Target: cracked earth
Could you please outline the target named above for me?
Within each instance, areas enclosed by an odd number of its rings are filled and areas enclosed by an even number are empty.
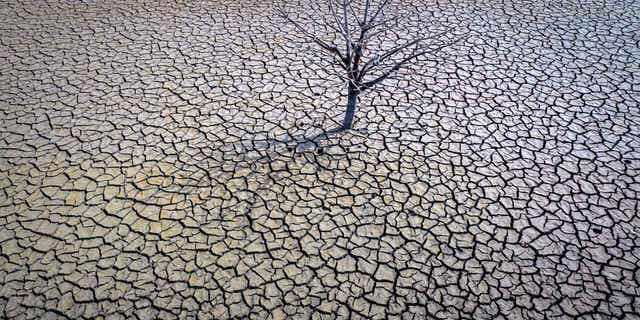
[[[0,196],[0,318],[213,319],[595,319],[640,318],[640,4],[636,1],[457,1],[425,2],[424,18],[468,35],[463,41],[421,59],[375,89],[362,95],[354,130],[336,134],[318,144],[294,144],[295,138],[338,126],[343,115],[346,89],[322,54],[274,15],[269,1],[7,1],[0,7]]]

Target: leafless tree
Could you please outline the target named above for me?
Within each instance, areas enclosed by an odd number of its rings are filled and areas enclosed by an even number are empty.
[[[419,57],[441,49],[456,41],[442,41],[441,37],[450,31],[429,34],[424,30],[419,29],[414,33],[402,29],[400,36],[396,30],[401,20],[414,19],[420,23],[420,16],[403,5],[392,7],[393,0],[311,0],[306,3],[297,3],[302,7],[290,12],[285,4],[277,7],[278,14],[308,38],[333,57],[342,70],[348,89],[346,111],[341,130],[352,128],[359,95],[388,78],[403,66]],[[299,11],[307,12],[306,19],[301,19]],[[396,42],[390,46],[388,37]]]

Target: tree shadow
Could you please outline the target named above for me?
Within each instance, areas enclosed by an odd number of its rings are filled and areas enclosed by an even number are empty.
[[[310,136],[303,135],[296,137],[291,137],[285,141],[287,147],[287,151],[299,153],[305,152],[309,152],[318,151],[322,150],[322,141],[327,139],[334,135],[350,130],[342,127],[337,127],[329,130],[325,130],[315,135]]]
[[[320,154],[324,154],[324,147],[323,143],[334,136],[346,132],[353,131],[353,129],[346,129],[342,127],[337,127],[332,129],[327,130],[319,128],[322,132],[311,134],[307,132],[297,135],[286,133],[278,137],[246,140],[221,145],[218,149],[225,154],[225,158],[232,158],[238,156],[244,160],[248,160],[252,162],[268,161],[275,156],[290,155],[314,152]]]

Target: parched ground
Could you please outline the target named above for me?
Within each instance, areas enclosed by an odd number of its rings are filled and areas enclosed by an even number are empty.
[[[636,1],[445,1],[424,3],[435,26],[454,26],[465,39],[402,70],[398,77],[363,95],[354,130],[333,136],[320,145],[292,144],[290,137],[306,136],[337,126],[343,113],[344,87],[315,47],[301,42],[298,34],[273,16],[271,4],[263,1],[9,1],[0,7],[0,317],[16,319],[54,318],[163,319],[576,319],[640,318],[640,4]]]

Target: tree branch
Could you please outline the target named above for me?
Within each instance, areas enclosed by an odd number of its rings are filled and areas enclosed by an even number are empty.
[[[438,38],[443,35],[450,31],[450,29],[446,30],[446,31],[427,37],[418,38],[404,44],[396,46],[388,50],[381,55],[377,55],[363,65],[362,70],[360,73],[360,77],[363,78],[367,72],[381,63],[390,58],[396,54],[414,45],[417,45],[424,41],[433,39]]]
[[[365,63],[366,64],[362,67],[361,76],[363,76],[371,69],[383,62],[387,59],[399,52],[414,45],[418,44],[425,39],[423,38],[419,38],[402,45],[399,45],[390,49],[381,55],[377,55],[373,58]]]
[[[371,17],[370,21],[372,22],[375,21],[380,13],[383,12],[384,8],[390,3],[391,3],[392,0],[384,0],[384,1],[379,7],[375,14]]]
[[[321,47],[326,50],[333,54],[338,55],[343,64],[342,66],[346,68],[344,64],[345,59],[342,54],[337,47],[326,42],[319,38],[314,34],[310,32],[303,27],[289,16],[288,13],[281,8],[277,8],[280,15],[294,25],[295,28],[304,34]]]
[[[348,18],[347,3],[348,0],[343,0],[343,18],[344,28],[343,28],[346,34],[345,36],[346,40],[346,57],[350,62],[349,64],[351,64],[352,57],[352,43],[351,30],[349,26]],[[349,65],[351,67],[353,66]]]
[[[353,0],[349,0],[347,4],[349,8],[349,10],[353,16],[356,20],[357,23],[359,27],[362,27],[363,23],[359,18],[355,10],[352,5]]]
[[[465,36],[461,36],[453,41],[445,43],[435,48],[431,48],[427,50],[420,50],[414,49],[414,53],[411,54],[395,64],[392,68],[380,76],[373,80],[361,84],[362,91],[368,89],[387,78],[396,71],[400,69],[404,64],[412,60],[435,51],[438,51],[445,47],[449,46],[466,37]]]
[[[346,29],[344,29],[343,24],[336,11],[334,7],[334,0],[329,0],[329,7],[330,13],[334,19],[339,29],[339,32],[347,44],[350,40],[350,35]],[[346,71],[349,71],[351,67],[351,58],[348,49],[344,56],[341,55],[342,62]],[[346,15],[345,18],[346,20]]]
[[[370,0],[366,0],[365,5],[364,11],[364,15],[362,20],[362,24],[361,27],[367,23],[368,19],[368,14],[370,6]]]

